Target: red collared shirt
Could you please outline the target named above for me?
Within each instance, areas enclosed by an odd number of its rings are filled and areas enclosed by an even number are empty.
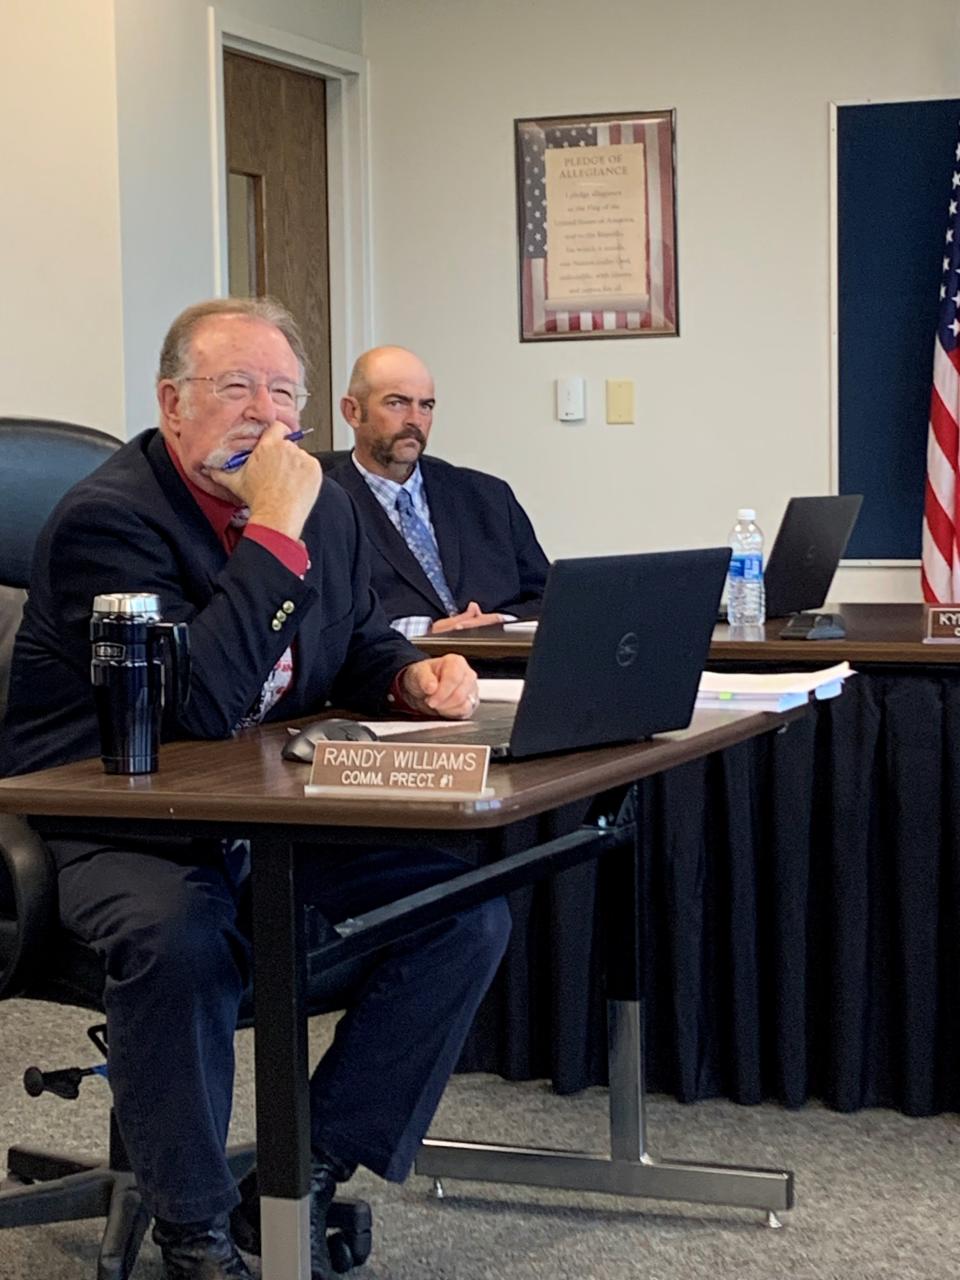
[[[302,579],[311,565],[305,544],[269,527],[249,522],[241,527],[230,523],[236,513],[242,509],[239,505],[206,492],[194,483],[187,474],[176,452],[165,438],[165,443],[170,457],[186,487],[213,528],[221,544],[229,554],[235,549],[241,537],[250,538],[276,557],[288,569]],[[399,711],[416,712],[405,700],[402,690],[403,667],[395,676],[390,689],[389,700]]]

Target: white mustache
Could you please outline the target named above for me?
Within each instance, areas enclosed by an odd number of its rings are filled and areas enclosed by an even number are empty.
[[[257,442],[270,424],[257,425],[251,422],[245,426],[231,429],[224,438],[222,444],[208,454],[204,459],[202,464],[204,471],[211,471],[220,470],[230,457],[234,455],[236,451],[235,446],[238,440]]]

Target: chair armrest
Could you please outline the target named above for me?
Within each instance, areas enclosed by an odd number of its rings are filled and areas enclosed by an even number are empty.
[[[10,815],[0,815],[0,999],[15,996],[34,980],[42,967],[49,949],[45,944],[58,921],[56,870],[51,853],[37,834],[20,818]]]

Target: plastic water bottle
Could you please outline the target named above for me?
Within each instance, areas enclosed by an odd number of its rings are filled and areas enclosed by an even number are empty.
[[[756,512],[750,508],[740,508],[737,514],[737,521],[730,532],[729,541],[732,553],[728,576],[728,594],[727,611],[728,621],[731,626],[759,626],[765,621],[765,603],[763,577],[763,535],[755,520]]]

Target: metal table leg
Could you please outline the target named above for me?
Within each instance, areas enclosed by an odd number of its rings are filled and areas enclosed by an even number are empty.
[[[729,1166],[653,1158],[646,1149],[639,1002],[611,1001],[608,1007],[610,1022],[610,1157],[590,1153],[425,1139],[416,1162],[416,1172],[438,1179],[457,1178],[693,1202],[764,1209],[773,1214],[793,1207],[793,1174],[785,1170]]]
[[[602,865],[610,874],[604,909],[608,924],[607,975],[608,1003],[610,1155],[426,1139],[416,1160],[416,1171],[442,1182],[446,1177],[685,1201],[767,1210],[769,1225],[780,1225],[775,1215],[794,1206],[793,1173],[786,1170],[743,1167],[653,1158],[646,1148],[642,1031],[642,936],[640,838],[608,856]]]
[[[309,1233],[310,1215],[310,1143],[304,925],[294,848],[288,840],[264,836],[252,842],[257,1160],[261,1204],[262,1280],[311,1280]]]

